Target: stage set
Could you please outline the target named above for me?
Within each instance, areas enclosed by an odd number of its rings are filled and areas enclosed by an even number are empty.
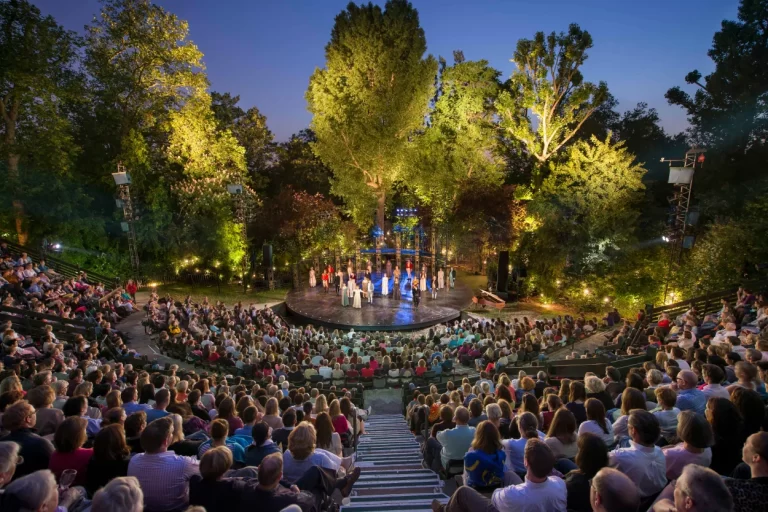
[[[415,251],[401,250],[396,258],[389,258],[388,251],[380,248],[378,252],[361,250],[354,258],[346,259],[346,266],[340,258],[334,263],[343,265],[341,269],[330,263],[325,267],[313,266],[300,276],[301,284],[288,293],[285,302],[288,312],[299,321],[329,328],[352,329],[364,331],[396,331],[421,329],[440,323],[459,319],[462,310],[472,303],[473,290],[456,280],[451,289],[450,266],[438,267],[429,253],[421,252],[416,258]],[[422,271],[426,274],[426,291],[422,285],[418,306],[414,301],[412,287],[414,280],[424,281]],[[354,285],[361,308],[354,307],[355,296],[349,297],[348,293],[350,272],[354,277]],[[330,265],[334,273],[329,275],[328,292],[323,285],[323,273]],[[438,285],[437,298],[433,299],[432,290],[442,269],[442,289]],[[395,277],[399,262],[403,262],[399,274],[399,295],[395,289]],[[373,299],[371,304],[366,296],[369,280],[373,285]],[[334,279],[340,271],[341,283],[337,294]],[[386,295],[382,293],[385,283],[387,287]],[[347,294],[347,300],[342,300],[342,294]],[[378,263],[375,269],[372,260]],[[419,266],[420,260],[426,262]]]

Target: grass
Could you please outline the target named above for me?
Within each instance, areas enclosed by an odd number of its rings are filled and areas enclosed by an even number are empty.
[[[221,301],[230,306],[237,302],[242,301],[247,304],[252,303],[273,303],[283,301],[288,290],[287,288],[277,288],[273,290],[263,290],[257,291],[249,290],[245,293],[241,286],[222,284],[220,288],[215,285],[201,285],[182,283],[158,285],[157,291],[161,296],[169,294],[176,300],[182,300],[189,294],[194,302],[200,303],[206,296],[211,303]],[[144,293],[150,290],[144,288]]]

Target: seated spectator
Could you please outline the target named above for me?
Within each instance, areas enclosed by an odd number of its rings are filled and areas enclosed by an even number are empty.
[[[318,467],[324,475],[323,480],[328,481],[333,480],[333,488],[340,488],[343,496],[348,496],[355,481],[359,478],[361,468],[357,467],[343,479],[336,479],[335,475],[340,467],[348,469],[352,466],[353,458],[340,458],[324,450],[316,449],[316,433],[313,425],[302,421],[290,434],[288,444],[288,449],[283,455],[283,478],[287,483],[299,485],[300,481],[313,466]]]
[[[633,511],[638,509],[640,502],[640,498],[636,486],[631,479],[619,471],[611,468],[602,468],[595,476],[592,480],[592,485],[590,491],[590,501],[592,504],[592,509],[586,509],[587,511],[602,512],[620,512]]]
[[[245,466],[258,466],[264,458],[273,453],[280,453],[280,448],[273,439],[270,439],[270,428],[265,422],[255,424],[252,430],[252,435],[253,443],[245,450],[244,461]]]
[[[188,394],[187,400],[194,415],[204,421],[209,422],[212,420],[207,410],[203,404],[201,398],[202,396],[200,390],[194,389]]]
[[[473,398],[469,403],[470,421],[469,419],[468,425],[472,427],[477,427],[478,424],[488,419],[486,415],[484,414],[482,401],[477,398]]]
[[[483,421],[475,428],[475,435],[468,452],[464,457],[464,478],[465,484],[476,489],[490,489],[500,487],[504,480],[505,466],[504,462],[506,457],[498,430],[490,421]]]
[[[741,452],[746,439],[742,418],[735,405],[729,400],[722,398],[710,398],[707,403],[706,412],[706,417],[712,428],[715,442],[711,448],[712,454],[712,461],[709,467],[722,476],[730,476],[737,465],[741,462],[742,456]]]
[[[591,482],[598,472],[608,465],[608,451],[605,444],[600,437],[590,433],[586,433],[578,437],[578,452],[575,458],[577,468],[567,473],[565,479],[567,490],[568,510],[576,512],[591,512],[591,507],[590,493],[591,489]],[[601,404],[596,399],[589,399]]]
[[[551,448],[556,459],[573,459],[578,451],[577,440],[577,426],[575,417],[571,411],[565,408],[560,408],[555,414],[544,442]]]
[[[30,390],[27,394],[27,399],[36,411],[37,422],[35,428],[38,435],[43,436],[53,434],[64,419],[64,415],[62,411],[53,407],[55,396],[54,389],[49,385],[40,385]]]
[[[695,373],[689,370],[682,370],[677,377],[677,397],[676,406],[680,411],[691,410],[699,414],[703,415],[706,407],[707,397],[702,391],[698,389],[698,379]]]
[[[607,420],[605,415],[606,411],[601,401],[595,398],[591,398],[587,400],[585,405],[587,420],[579,425],[578,435],[581,436],[588,433],[596,435],[602,439],[606,446],[610,446],[614,444],[614,435],[612,423]]]
[[[675,444],[677,439],[676,435],[678,422],[678,417],[681,411],[675,405],[677,402],[677,393],[668,386],[657,388],[656,392],[657,402],[659,407],[653,411],[653,415],[656,417],[661,429],[661,434],[665,442],[671,444]]]
[[[206,451],[200,461],[199,468],[200,474],[191,475],[189,486],[189,499],[190,505],[203,506],[207,512],[231,512],[237,510],[240,505],[241,498],[247,486],[247,480],[240,478],[225,478],[225,474],[230,470],[233,464],[232,452],[224,446],[218,446]]]
[[[155,394],[155,402],[153,406],[146,410],[147,418],[147,423],[150,423],[156,419],[164,417],[171,413],[166,410],[170,402],[170,391],[164,388],[159,390]]]
[[[143,452],[140,437],[147,425],[146,418],[146,413],[143,411],[139,411],[128,416],[124,423],[126,441],[133,454]]]
[[[86,488],[91,495],[117,477],[126,477],[130,456],[130,449],[126,442],[124,430],[122,425],[112,424],[102,428],[95,438],[93,446],[93,455],[88,463]]]
[[[684,467],[690,464],[696,464],[709,468],[712,458],[712,452],[710,447],[714,444],[712,429],[705,417],[690,410],[681,413],[678,419],[677,438],[681,441],[678,445],[664,447],[663,451],[665,455],[668,479],[673,480],[679,477]]]
[[[606,411],[610,411],[616,407],[614,402],[610,394],[606,390],[605,384],[603,382],[599,377],[593,376],[589,376],[585,378],[585,389],[587,393],[587,398],[594,398],[600,400],[603,404]]]
[[[91,512],[142,512],[144,509],[143,503],[144,499],[143,493],[137,479],[123,476],[110,480],[108,484],[95,493],[91,505]]]
[[[241,499],[240,507],[233,512],[251,512],[255,510],[266,512],[280,512],[284,510],[300,510],[305,511],[320,510],[320,504],[324,502],[327,495],[331,494],[335,488],[335,482],[328,474],[318,467],[312,467],[305,474],[302,479],[289,487],[284,487],[283,458],[279,453],[268,455],[258,467],[258,484],[248,486]]]
[[[135,387],[129,386],[124,389],[121,393],[122,406],[125,410],[127,415],[129,416],[135,412],[142,411],[146,411],[151,407],[147,404],[141,404],[137,403],[138,393]]]
[[[731,394],[730,399],[741,415],[743,420],[743,435],[746,437],[761,430],[763,426],[766,416],[766,410],[765,405],[758,392],[744,388],[735,388]]]
[[[319,413],[315,420],[315,426],[317,438],[317,448],[323,449],[341,458],[343,450],[340,435],[335,431],[334,426],[331,420],[331,416],[326,412]],[[334,400],[331,405],[331,410],[333,410],[333,403],[338,401]]]
[[[198,451],[198,458],[202,458],[203,454],[210,449],[220,446],[225,446],[231,450],[235,461],[239,463],[244,463],[245,451],[243,447],[236,441],[228,437],[229,425],[226,420],[218,418],[211,422],[209,430],[210,439],[201,444]]]
[[[620,415],[613,424],[613,429],[616,442],[623,442],[624,438],[629,437],[628,426],[629,412],[635,409],[646,410],[646,406],[645,395],[640,391],[635,388],[626,388],[621,395],[621,409],[618,411]]]
[[[190,457],[179,456],[172,452],[166,451],[172,440],[173,424],[171,418],[165,417],[149,423],[141,434],[141,443],[144,453],[138,454],[131,458],[128,468],[128,475],[137,478],[144,494],[145,509],[156,512],[177,511],[186,507],[189,503],[189,479],[194,475],[199,474],[198,461]]]
[[[286,449],[288,436],[295,426],[297,422],[296,410],[293,407],[284,412],[282,417],[283,427],[272,431],[271,439],[279,446],[281,450]]]
[[[455,428],[444,430],[437,434],[436,441],[441,445],[440,456],[440,461],[443,468],[448,468],[451,461],[461,461],[463,465],[464,456],[467,452],[474,438],[475,429],[468,426],[469,416],[468,410],[462,406],[458,406],[455,410],[454,416]]]
[[[432,505],[433,511],[460,512],[470,512],[494,510],[501,512],[524,511],[540,511],[565,512],[567,505],[566,485],[560,477],[550,476],[554,466],[555,459],[548,446],[538,439],[529,439],[525,447],[524,464],[527,471],[524,482],[495,490],[490,499],[470,487],[460,487],[453,495],[446,506],[434,500]]]
[[[81,488],[71,487],[60,493],[53,473],[48,470],[39,470],[18,478],[6,486],[2,494],[2,512],[53,512],[59,509],[67,510],[82,502],[83,496]]]
[[[702,370],[705,386],[701,389],[707,399],[714,397],[730,399],[730,395],[727,389],[721,384],[725,379],[725,374],[721,367],[714,364],[705,364]]]
[[[694,464],[688,464],[684,469],[679,478],[675,481],[674,486],[670,484],[662,496],[652,507],[652,512],[679,512],[683,511],[698,512],[729,512],[733,510],[733,499],[722,478],[710,469]]]
[[[617,449],[609,453],[609,465],[621,471],[631,478],[636,484],[641,498],[652,496],[661,491],[666,484],[666,462],[662,450],[655,445],[660,435],[659,423],[654,415],[644,410],[635,409],[629,413],[628,430],[630,438],[630,447]]]
[[[19,401],[7,407],[2,417],[3,428],[10,432],[1,440],[14,442],[20,446],[19,455],[23,461],[16,467],[15,474],[16,478],[22,477],[39,470],[48,468],[51,456],[54,451],[54,446],[46,439],[34,433],[33,429],[36,422],[36,415],[35,410],[27,401]]]
[[[182,417],[178,414],[171,414],[166,417],[171,418],[173,423],[173,431],[171,443],[168,448],[168,451],[172,451],[178,455],[196,457],[199,451],[201,444],[205,441],[202,439],[187,439],[184,432],[183,421]]]
[[[527,470],[524,464],[524,452],[527,441],[534,438],[544,440],[545,435],[538,430],[538,420],[535,415],[529,412],[525,412],[517,416],[516,420],[521,436],[519,439],[511,439],[503,440],[502,444],[505,450],[506,456],[505,462],[507,469],[517,473],[521,478],[526,474]]]
[[[262,420],[274,430],[284,427],[282,420],[279,414],[278,400],[274,397],[269,399],[266,403],[265,410],[265,414]],[[323,397],[323,404],[324,402],[324,395],[319,395]]]
[[[255,406],[249,406],[244,409],[241,420],[245,423],[243,427],[235,431],[234,435],[239,436],[251,437],[252,433],[251,431],[253,426],[257,421],[259,415],[258,410]]]
[[[341,436],[350,434],[351,426],[346,417],[342,413],[340,403],[338,399],[331,401],[328,413],[331,419],[333,425],[334,431]]]
[[[86,428],[88,422],[82,417],[69,417],[64,420],[55,432],[54,439],[55,452],[50,456],[49,468],[59,480],[63,471],[69,469],[77,471],[76,477],[72,485],[81,486],[86,485],[88,464],[93,454],[93,448],[82,448],[87,439]]]
[[[576,420],[578,426],[587,419],[586,414],[585,402],[587,399],[584,384],[579,381],[571,381],[568,402],[565,406],[568,410],[572,412]]]
[[[743,448],[743,459],[751,474],[751,479],[724,478],[724,482],[734,500],[735,510],[741,512],[761,512],[765,510],[765,505],[768,501],[768,432],[761,432],[750,435]]]

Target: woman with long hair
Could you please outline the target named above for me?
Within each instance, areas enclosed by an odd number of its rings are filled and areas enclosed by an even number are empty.
[[[745,440],[743,420],[736,407],[730,400],[723,398],[710,398],[707,402],[705,413],[706,419],[711,425],[714,437],[714,443],[711,448],[712,454],[712,460],[710,468],[723,476],[729,476],[742,459],[742,450]]]
[[[586,394],[583,382],[579,381],[574,381],[570,384],[568,401],[566,404],[566,408],[573,413],[578,425],[587,420],[585,403],[586,399]]]
[[[614,442],[614,437],[613,426],[611,422],[607,420],[605,408],[603,404],[599,399],[593,398],[588,398],[585,405],[587,420],[580,424],[578,431],[579,436],[590,434],[596,435],[604,442],[606,446],[611,446]]]
[[[317,440],[316,447],[330,452],[339,457],[342,457],[343,449],[340,436],[335,430],[330,415],[326,411],[318,414],[315,420],[315,425]]]
[[[491,422],[486,420],[479,423],[475,430],[475,434],[469,450],[464,457],[464,479],[465,485],[477,489],[494,489],[503,485],[506,454],[503,448],[499,431]]]
[[[730,399],[739,411],[743,419],[744,425],[744,436],[747,437],[761,430],[766,414],[766,409],[762,399],[757,391],[751,390],[741,387],[736,387],[731,394]]]
[[[220,403],[217,409],[217,419],[225,420],[229,426],[229,435],[233,435],[236,430],[244,426],[242,419],[237,414],[234,401],[231,397],[227,396]]]
[[[87,440],[86,428],[88,424],[87,419],[77,416],[69,416],[59,425],[54,435],[54,441],[55,451],[50,455],[49,468],[58,480],[64,470],[72,469],[78,472],[72,485],[82,485],[86,483],[88,463],[93,453],[93,448],[82,448]]]
[[[615,439],[620,442],[622,438],[629,437],[628,428],[628,424],[629,414],[631,410],[636,409],[646,410],[646,402],[644,393],[634,388],[625,388],[621,396],[622,403],[620,411],[621,415],[613,424],[613,428]]]
[[[122,425],[116,424],[111,424],[103,427],[95,437],[93,447],[93,455],[88,464],[86,483],[86,488],[91,495],[114,478],[126,476],[130,457],[131,451],[126,441],[125,432]]]
[[[679,478],[685,466],[692,464],[709,467],[712,460],[712,451],[710,447],[714,444],[712,428],[705,418],[691,410],[681,411],[678,420],[677,437],[682,441],[676,445],[662,447],[665,456],[668,480],[673,480]]]
[[[501,441],[506,454],[505,466],[508,470],[512,470],[523,478],[528,471],[524,464],[524,450],[528,439],[535,438],[543,439],[545,435],[538,430],[539,423],[537,417],[533,414],[529,412],[524,412],[516,417],[517,426],[521,436],[519,439],[508,439]]]
[[[353,483],[359,478],[360,468],[356,468],[344,478],[336,481],[335,474],[341,467],[348,471],[353,463],[353,457],[341,458],[327,451],[317,448],[317,437],[315,428],[311,423],[303,422],[294,428],[288,438],[288,448],[283,455],[283,479],[289,484],[294,484],[300,479],[313,467],[317,467],[328,476],[322,480],[335,481],[335,484],[326,488],[327,494],[332,493],[334,488],[339,488],[344,498],[350,494]]]
[[[590,496],[592,478],[603,468],[607,466],[609,461],[608,450],[601,437],[588,433],[580,435],[577,443],[578,449],[575,459],[577,468],[567,473],[565,477],[567,492],[567,510],[577,512],[592,512]],[[590,399],[595,401],[602,406],[600,400]]]
[[[551,448],[556,459],[563,458],[571,459],[575,457],[578,451],[577,440],[577,426],[575,416],[568,409],[562,408],[556,412],[545,439],[545,443]]]
[[[571,379],[564,378],[560,382],[560,388],[558,394],[563,404],[567,404],[569,401]]]
[[[328,405],[326,396],[320,393],[315,400],[315,405],[312,413],[316,415],[323,412],[328,412]]]
[[[273,397],[266,401],[265,409],[265,413],[262,419],[262,421],[268,425],[274,430],[284,427],[281,416],[279,414],[279,409],[278,400],[274,397]]]

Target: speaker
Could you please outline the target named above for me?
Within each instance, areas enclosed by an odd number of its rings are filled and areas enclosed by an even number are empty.
[[[263,244],[263,251],[262,266],[270,268],[273,266],[272,249],[271,244]]]
[[[497,291],[502,292],[506,292],[509,274],[509,251],[500,251],[499,253],[498,268]]]

